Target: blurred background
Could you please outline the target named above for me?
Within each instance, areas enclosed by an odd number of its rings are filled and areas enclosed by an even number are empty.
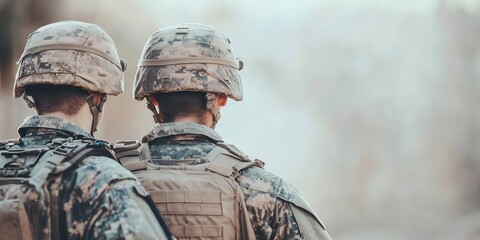
[[[480,239],[480,0],[328,0],[264,1],[186,0],[166,1],[76,0],[0,0],[0,139],[15,138],[17,127],[25,117],[34,113],[21,99],[13,100],[12,89],[17,61],[21,54],[28,34],[44,24],[69,19],[86,21],[101,25],[115,40],[120,54],[128,63],[125,94],[107,101],[106,115],[97,137],[113,141],[124,139],[140,139],[154,124],[145,103],[132,101],[132,85],[138,59],[144,44],[151,33],[160,28],[186,22],[204,23],[219,28],[230,38],[237,55],[244,60],[245,66],[241,73],[245,97],[243,102],[230,101],[224,109],[217,130],[227,142],[234,144],[253,158],[259,158],[267,163],[267,169],[291,181],[308,200],[322,219],[333,239]]]

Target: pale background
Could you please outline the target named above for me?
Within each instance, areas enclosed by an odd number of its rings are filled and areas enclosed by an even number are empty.
[[[346,1],[336,0],[288,1],[272,0],[228,1],[224,0],[128,1],[113,0],[91,1],[0,0],[0,138],[16,138],[16,127],[32,112],[21,99],[13,100],[11,90],[16,68],[15,62],[20,56],[28,34],[43,24],[66,19],[83,20],[101,25],[115,40],[120,54],[128,63],[125,95],[108,99],[105,119],[97,136],[109,140],[141,138],[152,126],[152,118],[144,103],[134,102],[131,95],[134,72],[144,43],[151,33],[162,27],[187,22],[205,23],[221,29],[231,40],[236,53],[245,63],[245,68],[240,72],[243,79],[245,98],[243,102],[230,101],[224,110],[217,129],[227,142],[234,144],[252,157],[264,160],[268,169],[294,184],[321,217],[333,239],[480,239],[480,110],[480,0],[392,0]]]

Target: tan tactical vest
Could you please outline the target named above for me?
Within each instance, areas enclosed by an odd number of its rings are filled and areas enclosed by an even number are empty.
[[[114,157],[104,142],[89,140],[76,140],[57,138],[48,146],[25,149],[19,146],[19,140],[11,141],[0,141],[0,240],[39,240],[62,239],[59,223],[60,202],[57,194],[52,194],[52,191],[60,191],[57,185],[51,183],[62,178],[64,172],[74,166],[82,160],[91,155]]]
[[[125,142],[116,143],[114,150],[122,164],[139,178],[143,185],[150,193],[155,204],[165,218],[172,233],[177,239],[188,240],[198,239],[223,240],[256,239],[247,211],[242,190],[235,180],[241,170],[254,166],[263,167],[264,163],[258,160],[252,161],[231,145],[220,144],[204,157],[207,163],[195,165],[160,165],[152,164],[147,160],[151,159],[147,143]]]

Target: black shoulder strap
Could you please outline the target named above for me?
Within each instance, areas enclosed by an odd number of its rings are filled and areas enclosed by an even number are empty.
[[[45,152],[49,150],[47,146],[25,149],[17,145],[12,145],[5,149],[0,149],[0,177],[29,177],[31,170],[35,165],[40,156]]]
[[[107,142],[100,140],[90,141],[92,140],[81,140],[81,142],[79,145],[79,149],[72,151],[71,155],[64,159],[52,172],[52,174],[57,174],[65,171],[69,169],[86,158],[90,156],[102,156],[116,160],[116,158],[110,146]]]
[[[50,174],[58,174],[67,170],[74,166],[82,160],[89,156],[106,156],[115,159],[115,157],[108,147],[108,144],[103,141],[95,140],[73,140],[64,143],[57,147],[44,153],[37,164],[32,171],[29,181],[31,184],[39,188],[45,183]]]

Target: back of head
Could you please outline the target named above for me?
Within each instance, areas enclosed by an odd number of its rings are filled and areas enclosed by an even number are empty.
[[[68,85],[37,84],[29,86],[25,89],[25,94],[32,97],[35,104],[35,108],[39,115],[43,115],[56,112],[61,112],[68,116],[72,116],[78,113],[83,106],[86,102],[86,99],[89,93],[84,89]]]
[[[198,92],[171,92],[167,93],[157,93],[154,95],[155,99],[159,104],[162,117],[164,122],[173,122],[180,118],[185,118],[192,117],[196,119],[200,123],[206,125],[206,120],[208,111],[206,108],[206,101],[204,93]]]
[[[28,39],[23,53],[19,61],[19,66],[14,85],[14,95],[17,99],[23,95],[27,86],[40,84],[67,85],[78,87],[89,91],[102,93],[110,95],[117,95],[123,92],[124,86],[123,72],[127,66],[119,57],[114,42],[106,32],[97,25],[75,21],[63,21],[44,26],[31,33]]]

